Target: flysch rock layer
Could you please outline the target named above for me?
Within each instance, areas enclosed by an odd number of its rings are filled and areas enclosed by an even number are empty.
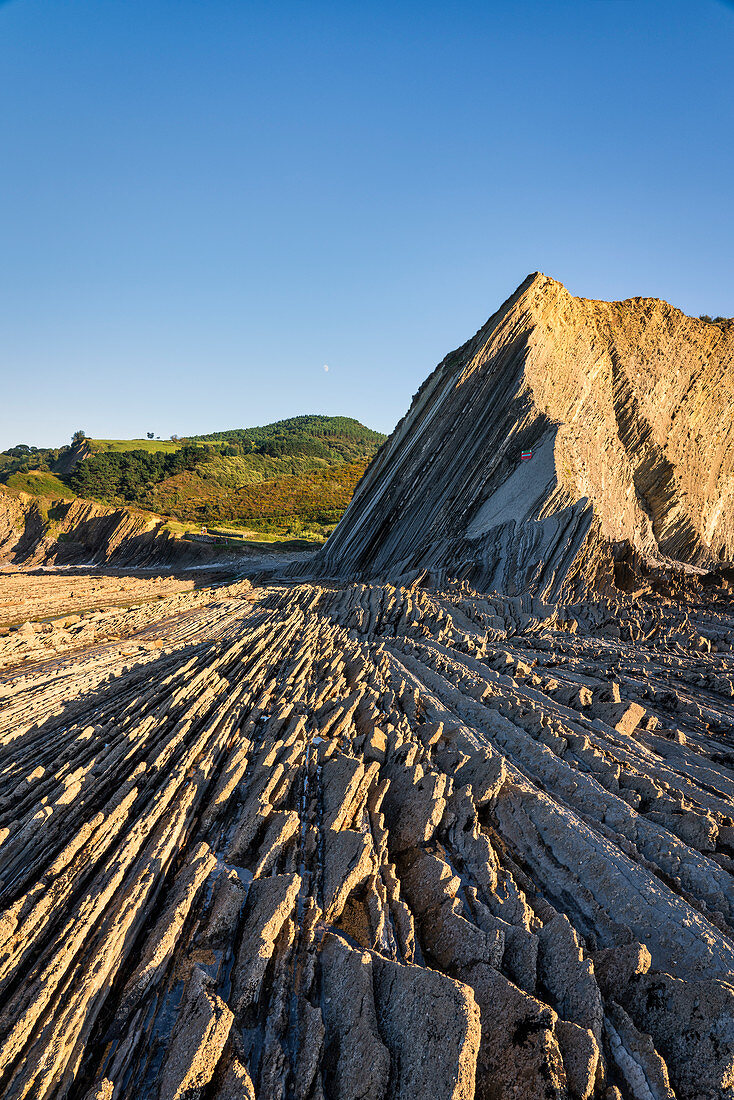
[[[256,588],[245,582],[101,614],[99,634],[28,668],[18,664],[17,632],[0,638],[0,1072],[3,1100],[472,1100],[733,1100],[734,1085],[734,608],[725,587],[693,590],[685,605],[656,594],[551,607],[534,596],[485,595],[458,581],[439,589],[373,584],[296,584]],[[124,630],[155,632],[161,648],[119,643]]]
[[[0,485],[0,564],[57,566],[107,564],[117,567],[155,567],[186,566],[204,567],[208,564],[240,561],[248,553],[246,547],[228,547],[217,541],[200,541],[174,535],[165,519],[157,515],[126,507],[113,507],[80,498],[73,500],[40,500],[26,493]]]
[[[638,298],[613,303],[576,298],[552,278],[532,274],[467,344],[446,357],[420,388],[407,413],[368,468],[341,523],[312,566],[316,575],[398,581],[425,569],[440,586],[447,578],[466,579],[475,589],[513,593],[528,591],[554,601],[610,585],[615,560],[618,574],[637,556],[649,565],[677,563],[704,570],[734,556],[734,321],[716,324],[691,318],[661,300]],[[532,459],[522,462],[522,451],[532,451]]]

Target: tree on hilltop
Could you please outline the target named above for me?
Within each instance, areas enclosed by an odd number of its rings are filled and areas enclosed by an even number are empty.
[[[73,433],[72,440],[72,444],[76,444],[82,442],[87,438],[86,434],[83,430],[79,430]]]

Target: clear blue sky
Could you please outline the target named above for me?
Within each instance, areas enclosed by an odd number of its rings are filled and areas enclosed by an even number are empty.
[[[76,428],[103,437],[183,434],[251,425],[310,411],[349,415],[389,432],[436,361],[471,335],[529,272],[540,269],[586,297],[662,296],[690,313],[734,314],[734,8],[717,0],[531,0],[524,2],[249,0],[13,0],[0,6],[0,448],[20,442],[59,446]]]

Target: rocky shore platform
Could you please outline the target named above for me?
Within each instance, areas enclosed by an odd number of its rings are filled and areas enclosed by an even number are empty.
[[[58,586],[36,605],[38,617],[58,620],[51,630],[33,629],[32,661],[11,629],[0,640],[0,1094],[7,1100],[244,1100],[415,1100],[731,1098],[734,1093],[734,610],[726,581],[679,601],[654,592],[553,606],[535,596],[480,593],[461,582],[443,587],[308,583],[198,587],[147,577],[134,606],[97,608],[78,622]]]

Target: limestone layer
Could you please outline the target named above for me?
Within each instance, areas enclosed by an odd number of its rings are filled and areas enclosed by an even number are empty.
[[[48,634],[51,661],[27,667],[14,630],[0,640],[0,1093],[5,1100],[416,1100],[731,1100],[734,1095],[734,658],[731,589],[703,589],[683,607],[664,598],[551,607],[530,596],[483,596],[459,583],[434,592],[388,585],[303,585],[254,589],[241,581],[206,592],[171,592],[139,609],[94,611],[94,639],[78,636],[74,653],[55,649],[57,627]]]
[[[716,324],[691,318],[661,300],[639,298],[613,303],[573,298],[560,283],[540,274],[531,276],[469,342],[445,358],[422,386],[406,414],[368,469],[345,516],[314,565],[322,574],[394,579],[425,567],[440,584],[448,577],[465,579],[478,588],[512,593],[528,591],[553,599],[612,583],[612,561],[633,551],[649,563],[706,567],[734,556],[734,321]]]

